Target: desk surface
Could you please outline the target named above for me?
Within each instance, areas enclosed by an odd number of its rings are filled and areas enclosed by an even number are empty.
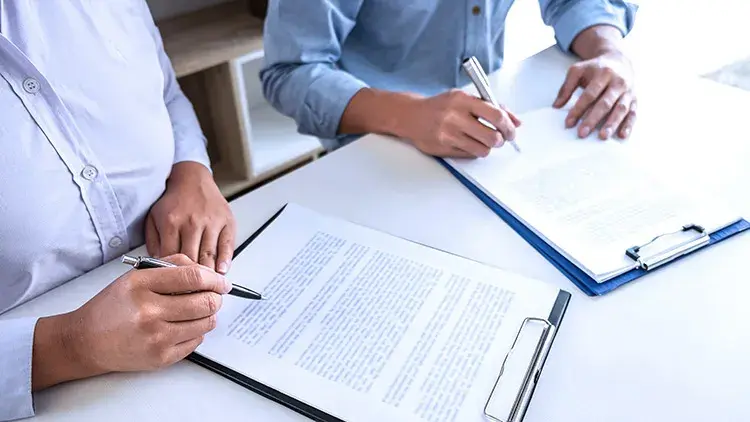
[[[546,366],[526,420],[531,422],[732,421],[750,421],[746,395],[750,390],[750,337],[744,325],[750,318],[750,259],[750,236],[740,236],[598,299],[585,296],[434,161],[401,142],[371,135],[233,202],[240,239],[249,235],[282,205],[289,201],[549,282],[574,293],[569,312]],[[158,373],[116,374],[59,386],[36,395],[37,419],[61,421],[203,420],[299,421],[303,418],[191,363],[184,362]],[[727,197],[750,216],[750,197],[743,188],[750,180],[750,171],[744,163],[750,149],[742,115],[750,103],[747,94],[707,82],[691,82],[689,96],[684,91],[672,100],[668,94],[685,87],[674,81],[667,84],[643,84],[651,103],[644,98],[638,133],[648,133],[632,144],[645,150],[644,159],[658,160],[660,165],[693,169],[685,176],[705,190],[705,198]],[[548,50],[492,77],[493,85],[505,103],[520,112],[550,104],[570,60],[554,50]],[[88,274],[3,316],[49,314],[74,309],[125,270],[113,263]],[[692,99],[698,107],[693,107],[685,99]]]

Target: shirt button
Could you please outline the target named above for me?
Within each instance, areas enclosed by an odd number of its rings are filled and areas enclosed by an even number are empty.
[[[23,81],[23,87],[26,92],[30,94],[35,94],[39,92],[40,88],[40,84],[36,79],[32,78],[28,78]]]
[[[116,236],[112,238],[111,238],[109,242],[109,246],[112,248],[117,248],[121,246],[122,244],[123,243],[121,238]]]
[[[474,6],[472,9],[472,13],[475,17],[476,16],[480,15],[481,11],[481,8],[478,6]]]
[[[91,181],[95,179],[98,175],[98,170],[93,166],[88,165],[86,166],[85,166],[81,174],[87,180]]]

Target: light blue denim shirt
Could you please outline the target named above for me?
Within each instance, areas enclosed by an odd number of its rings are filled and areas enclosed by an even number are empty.
[[[270,0],[264,36],[266,64],[260,75],[265,96],[280,112],[295,119],[300,132],[321,137],[328,148],[335,147],[340,119],[351,98],[364,86],[395,91],[407,91],[430,95],[470,83],[460,68],[463,59],[475,55],[487,71],[497,70],[503,63],[504,22],[514,0]],[[624,36],[632,29],[636,7],[621,0],[539,0],[544,22],[554,28],[559,46],[567,52],[575,37],[583,30],[597,24],[609,24],[621,30]]]
[[[7,310],[123,254],[144,241],[143,222],[147,213],[163,192],[173,164],[183,161],[194,161],[209,165],[204,139],[191,105],[180,89],[144,0],[0,0],[0,259],[0,313]],[[36,318],[0,321],[0,421],[32,416],[31,369],[33,337]]]

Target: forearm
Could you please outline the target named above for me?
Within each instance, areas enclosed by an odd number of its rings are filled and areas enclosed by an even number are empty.
[[[373,133],[389,135],[400,137],[408,137],[407,130],[409,114],[409,109],[420,97],[415,94],[390,92],[369,88],[363,88],[350,101],[342,116],[339,128],[339,135]]]
[[[86,360],[84,350],[81,346],[83,341],[78,329],[80,322],[76,321],[73,313],[41,318],[37,323],[34,336],[32,364],[32,391],[38,391],[65,382],[101,375],[102,371],[96,369],[94,364]]]
[[[622,33],[619,29],[609,25],[595,25],[583,31],[576,36],[571,46],[572,51],[581,58],[585,60],[601,56],[606,53],[616,52],[620,52],[623,38]]]

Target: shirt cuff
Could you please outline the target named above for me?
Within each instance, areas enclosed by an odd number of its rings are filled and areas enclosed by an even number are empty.
[[[303,105],[309,118],[305,124],[301,125],[300,132],[328,139],[337,139],[341,119],[346,108],[355,94],[368,86],[364,82],[348,74],[337,72],[329,72],[313,81],[310,86]]]
[[[37,318],[23,318],[0,321],[0,421],[5,421],[26,418],[34,416],[34,411],[32,393],[32,359],[34,336]]]
[[[175,143],[175,152],[173,164],[190,161],[199,163],[203,165],[211,172],[212,172],[209,158],[206,149],[205,138],[201,137],[197,139],[181,139]]]
[[[610,25],[619,29],[624,37],[632,30],[638,6],[619,0],[611,0],[607,1],[597,0],[585,0],[577,2],[561,15],[553,26],[558,44],[564,51],[569,52],[574,40],[582,31],[596,25]]]

